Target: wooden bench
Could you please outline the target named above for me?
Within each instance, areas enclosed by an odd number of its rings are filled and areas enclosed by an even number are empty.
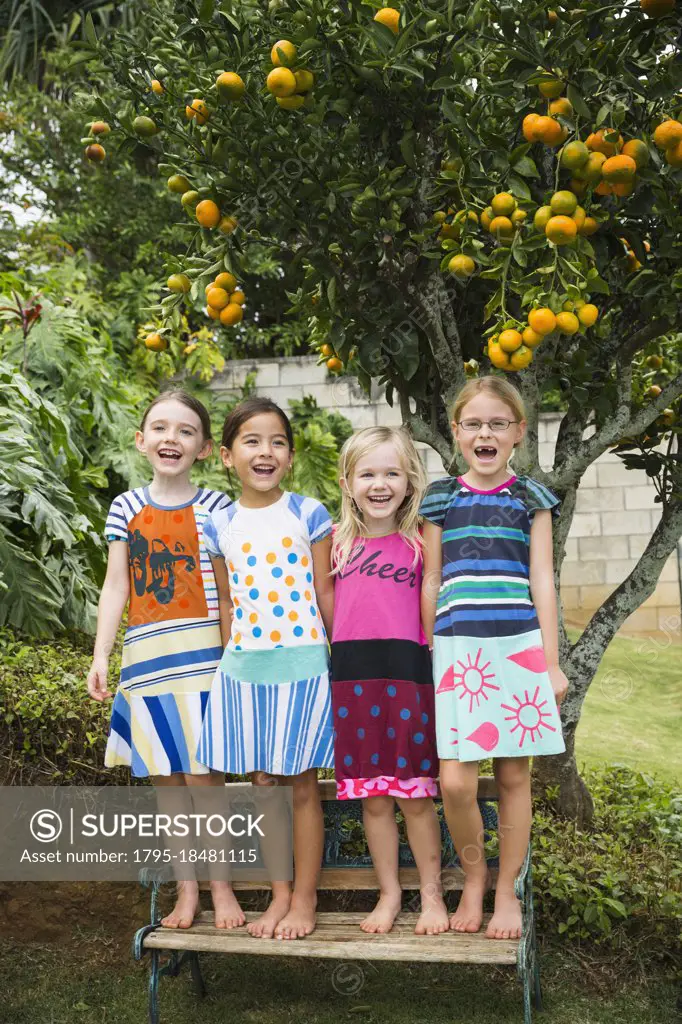
[[[159,882],[151,874],[141,880],[151,888],[150,924],[139,929],[134,938],[133,953],[136,960],[150,955],[149,1004],[149,1024],[159,1024],[158,991],[159,978],[164,975],[176,976],[187,963],[198,995],[206,993],[199,961],[199,953],[228,953],[267,956],[290,956],[358,961],[391,960],[422,962],[515,964],[523,988],[524,1024],[531,1023],[531,1006],[541,1009],[541,996],[532,893],[531,847],[516,882],[516,893],[522,904],[523,930],[520,940],[489,940],[482,929],[477,935],[449,932],[436,936],[416,936],[413,931],[417,913],[400,913],[392,931],[385,935],[364,934],[358,926],[367,913],[319,912],[315,933],[301,940],[254,939],[242,928],[233,930],[215,929],[212,912],[202,911],[188,930],[162,928],[158,908]],[[319,784],[325,812],[325,852],[319,890],[346,891],[377,890],[377,880],[368,857],[351,858],[343,856],[342,845],[346,841],[348,822],[362,822],[361,801],[337,801],[334,780],[322,780]],[[462,890],[463,878],[446,826],[442,823],[443,859],[443,886],[445,891]],[[487,834],[497,831],[496,786],[493,777],[479,778],[478,798]],[[400,846],[400,879],[403,890],[419,890],[418,875],[407,846]],[[235,882],[235,890],[265,889],[269,886],[259,882]],[[494,888],[497,871],[496,861],[489,862]],[[260,912],[246,912],[247,921],[253,920]],[[168,954],[168,961],[161,965],[161,954]]]

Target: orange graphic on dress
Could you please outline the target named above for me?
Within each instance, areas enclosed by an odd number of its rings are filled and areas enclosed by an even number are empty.
[[[128,528],[130,583],[129,625],[139,625],[179,618],[206,618],[208,611],[201,570],[199,541],[193,507],[171,510],[162,510],[147,506],[130,521]]]

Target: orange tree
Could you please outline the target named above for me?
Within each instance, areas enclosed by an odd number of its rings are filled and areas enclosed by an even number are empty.
[[[575,644],[562,634],[562,658],[572,686],[563,710],[568,752],[543,769],[543,780],[557,783],[561,807],[578,817],[590,814],[590,799],[577,774],[572,746],[583,700],[606,647],[623,621],[650,595],[682,529],[680,468],[675,436],[680,394],[679,338],[682,327],[682,159],[680,17],[674,0],[584,3],[557,8],[492,0],[412,0],[399,10],[357,0],[270,0],[269,5],[160,0],[149,5],[142,37],[120,30],[99,42],[90,26],[84,57],[116,76],[117,104],[94,97],[87,118],[111,126],[102,173],[140,139],[157,152],[185,226],[187,247],[168,256],[171,288],[155,311],[157,336],[171,333],[185,303],[216,302],[205,311],[223,337],[250,314],[239,293],[240,272],[256,248],[282,265],[293,317],[306,320],[312,345],[367,385],[382,382],[414,435],[451,461],[448,407],[469,373],[513,373],[530,409],[526,468],[561,494],[564,507],[555,535],[557,579],[582,475],[601,454],[614,445],[629,465],[644,467],[657,486],[662,516],[638,565],[605,601]],[[542,472],[538,456],[538,410],[549,400],[563,412],[552,470]],[[82,144],[94,144],[95,126]],[[230,287],[215,287],[219,273]]]

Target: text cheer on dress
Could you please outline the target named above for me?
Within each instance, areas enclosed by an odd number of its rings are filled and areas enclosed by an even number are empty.
[[[513,477],[493,491],[478,491],[458,478],[447,478],[431,484],[427,491],[420,510],[425,519],[442,528],[442,581],[438,597],[434,639],[434,671],[437,743],[440,758],[474,762],[483,758],[557,754],[565,750],[558,710],[547,670],[541,633],[529,586],[530,556],[530,529],[535,512],[544,509],[558,515],[559,500],[547,487],[527,477]]]
[[[234,612],[230,638],[214,679],[204,718],[198,760],[214,769],[238,775],[255,771],[291,776],[312,768],[333,766],[333,731],[326,634],[317,604],[313,578],[312,547],[332,533],[328,511],[317,500],[286,491],[275,503],[264,508],[247,508],[238,503],[217,512],[206,526],[204,536],[211,558],[225,558],[229,575],[230,591]]]
[[[212,566],[203,542],[203,527],[210,513],[230,507],[230,498],[219,492],[200,488],[192,501],[170,508],[152,501],[147,487],[122,493],[112,502],[104,532],[110,542],[126,542],[129,548],[130,592],[127,627],[123,648],[120,683],[113,702],[110,730],[105,755],[105,766],[129,765],[133,776],[166,776],[174,773],[205,774],[209,770],[195,759],[208,692],[222,653],[216,585]]]

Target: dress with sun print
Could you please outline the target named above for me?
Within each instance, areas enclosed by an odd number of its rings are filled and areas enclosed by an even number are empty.
[[[559,500],[547,487],[527,477],[511,477],[505,484],[491,491],[479,491],[452,477],[431,484],[422,503],[421,515],[442,529],[442,580],[438,598],[434,638],[434,673],[437,746],[440,758],[474,762],[486,757],[531,756],[560,753],[565,749],[557,707],[547,670],[539,624],[530,593],[530,530],[535,511],[546,509],[558,515]]]

